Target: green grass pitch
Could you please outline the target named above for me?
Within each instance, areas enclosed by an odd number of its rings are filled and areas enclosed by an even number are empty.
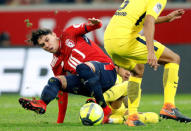
[[[38,115],[33,112],[25,110],[19,105],[18,101],[19,95],[6,95],[4,94],[0,96],[0,130],[5,131],[58,131],[91,131],[89,130],[96,131],[119,131],[130,130],[161,131],[191,131],[191,123],[180,123],[176,121],[172,120],[162,120],[156,124],[147,124],[146,126],[136,127],[129,127],[125,125],[115,124],[108,124],[96,126],[84,126],[80,123],[79,118],[79,112],[80,108],[84,103],[87,98],[82,96],[72,95],[69,96],[69,101],[68,108],[64,124],[56,124],[58,107],[57,106],[57,101],[55,100],[50,103],[47,108],[47,112],[43,115]],[[163,95],[153,95],[143,94],[140,106],[139,111],[144,112],[154,112],[159,113],[163,103]],[[178,94],[176,97],[176,105],[182,113],[183,113],[191,118],[191,101],[190,94]]]

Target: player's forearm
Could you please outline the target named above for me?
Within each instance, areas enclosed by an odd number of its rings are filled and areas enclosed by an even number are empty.
[[[170,19],[168,15],[166,16],[164,16],[158,17],[156,21],[155,20],[155,24],[163,23],[168,22],[169,22],[169,18]]]
[[[155,28],[154,21],[147,19],[144,24],[143,31],[144,29],[144,35],[146,39],[146,43],[148,51],[148,53],[154,53],[154,42],[153,44],[154,38],[154,34]]]

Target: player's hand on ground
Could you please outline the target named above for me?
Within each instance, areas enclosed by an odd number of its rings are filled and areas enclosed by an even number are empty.
[[[180,9],[173,11],[167,15],[169,18],[168,22],[171,22],[177,19],[180,19],[185,12],[183,9]]]
[[[93,17],[94,18],[88,18],[88,24],[91,26],[93,26],[101,23],[101,20],[99,19],[97,19]]]
[[[156,57],[154,53],[150,53],[149,52],[148,57],[147,63],[156,71],[159,65]]]

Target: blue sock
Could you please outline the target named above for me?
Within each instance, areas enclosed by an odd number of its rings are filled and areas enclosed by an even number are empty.
[[[50,101],[51,101],[56,98],[58,92],[61,87],[61,83],[57,78],[53,77],[49,79],[48,83],[44,88],[42,92],[40,100],[41,99],[42,100],[48,105]]]

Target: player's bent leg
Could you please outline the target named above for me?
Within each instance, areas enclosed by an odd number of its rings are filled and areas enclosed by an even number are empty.
[[[145,113],[140,113],[138,114],[139,118],[140,121],[145,124],[155,124],[159,122],[159,118],[158,114],[157,114],[153,112],[143,112]],[[118,114],[112,114],[109,118],[109,123],[114,124],[122,124],[124,123],[127,118],[128,120],[128,115],[125,115],[125,116],[121,114],[122,115]]]
[[[96,74],[87,64],[81,63],[83,64],[79,64],[76,68],[76,71],[81,79],[83,79],[84,83],[84,85],[88,88],[89,88],[91,96],[94,96],[95,98],[97,103],[102,107],[104,112],[104,116],[103,123],[106,123],[108,120],[108,118],[111,113],[111,109],[107,106],[103,96],[102,89],[99,79],[99,76],[97,75]]]
[[[128,81],[125,81],[125,82],[112,86],[110,89],[105,92],[104,93],[103,95],[106,102],[112,102],[118,99],[123,96],[126,96],[127,95],[127,91]]]
[[[134,76],[131,76],[129,79],[127,91],[128,98],[128,102],[129,116],[125,123],[126,124],[129,126],[137,126],[144,125],[139,119],[138,114],[137,107],[138,109],[141,97],[141,86],[142,78],[144,70],[144,65],[142,64],[137,64],[133,71]]]
[[[159,58],[158,63],[164,65],[168,63],[173,63],[180,64],[180,56],[176,53],[169,49],[170,48],[165,47],[165,48],[163,52]]]
[[[99,81],[99,76],[97,76],[91,68],[85,64],[80,64],[76,67],[76,71],[81,79],[83,79],[84,83],[84,84],[88,89],[89,87],[90,93],[91,91],[91,96],[94,96],[96,100],[97,103],[103,107],[107,106],[106,105],[102,92],[102,88]]]
[[[44,88],[42,92],[41,97],[40,99],[44,101],[46,104],[47,106],[50,102],[51,101],[56,98],[57,95],[59,90],[60,90],[62,86],[61,82],[58,78],[54,77],[53,77],[49,79],[48,83]]]
[[[60,80],[54,77],[53,77],[49,79],[48,83],[44,88],[42,92],[40,100],[30,100],[25,98],[21,98],[19,99],[19,103],[21,104],[23,108],[34,111],[39,114],[44,114],[46,111],[46,107],[49,103],[51,101],[56,98],[58,92],[61,87],[61,83]]]
[[[179,70],[180,56],[169,49],[167,48],[165,48],[163,53],[159,59],[159,63],[162,64],[164,64],[163,83],[164,89],[164,103],[163,107],[160,112],[160,116],[163,118],[172,119],[182,122],[190,122],[191,120],[190,118],[186,117],[179,112],[175,106],[175,98],[176,92],[178,85],[178,74]]]
[[[176,92],[178,85],[178,75],[180,59],[180,56],[169,49],[167,48],[165,48],[162,54],[159,59],[159,63],[162,64],[164,64],[163,82],[164,92],[164,104],[166,103],[170,103],[174,105],[175,105],[174,101],[176,100],[174,100],[176,93]]]

